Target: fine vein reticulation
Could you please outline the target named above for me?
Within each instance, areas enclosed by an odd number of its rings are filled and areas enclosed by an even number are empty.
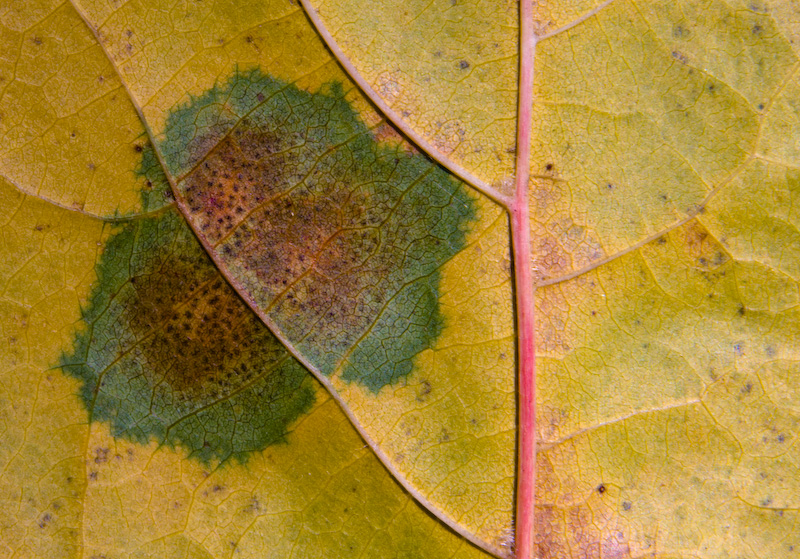
[[[453,530],[469,541],[497,556],[507,556],[507,550],[482,540],[469,531],[460,526],[458,522],[449,516],[416,489],[397,468],[389,457],[370,435],[321,370],[290,340],[270,316],[263,311],[253,299],[249,297],[239,281],[222,264],[215,255],[214,245],[208,243],[197,224],[189,220],[204,245],[207,252],[212,256],[224,277],[236,289],[293,356],[317,376],[331,393],[356,429],[395,478],[415,499]],[[156,149],[155,154],[161,166],[168,171],[170,187],[173,191],[180,192],[177,177],[183,175],[198,161],[178,163],[181,154],[177,154],[177,159],[168,157],[162,149]],[[139,114],[151,143],[158,145],[157,138],[144,115],[140,104],[136,102],[136,95],[129,91],[129,95],[134,101],[134,107]],[[443,206],[462,207],[461,212],[467,210],[466,201],[459,201],[457,196],[444,192]],[[104,45],[95,26],[78,10],[87,25],[97,37],[99,44]],[[178,199],[178,207],[186,217],[191,214],[187,201]],[[502,199],[502,195],[496,192],[492,193],[490,186],[485,193],[491,198]],[[458,246],[458,242],[453,245],[452,239],[440,239],[441,245]],[[212,151],[212,144],[201,147],[201,151]],[[440,171],[431,173],[430,179],[436,181]],[[437,235],[438,226],[430,229],[430,234]],[[104,47],[105,55],[113,62],[113,57]],[[435,283],[436,271],[429,276]],[[436,321],[432,319],[431,324],[436,329]],[[205,200],[213,206],[215,202],[211,200]],[[119,67],[112,65],[119,74]],[[416,294],[411,295],[423,302]],[[405,373],[400,371],[398,379]],[[403,304],[412,304],[412,300]],[[481,188],[475,189],[484,192]]]
[[[518,559],[527,559],[533,556],[535,488],[536,484],[535,367],[534,285],[531,264],[531,251],[528,190],[530,177],[531,121],[533,102],[534,61],[536,38],[533,27],[533,8],[531,0],[520,0],[520,67],[518,100],[515,187],[513,196],[509,197],[498,192],[444,156],[427,143],[396,114],[371,87],[340,48],[308,0],[300,1],[319,33],[342,66],[381,111],[420,148],[473,187],[503,205],[510,215],[517,325],[518,403],[517,472],[517,488],[515,526],[515,554]]]

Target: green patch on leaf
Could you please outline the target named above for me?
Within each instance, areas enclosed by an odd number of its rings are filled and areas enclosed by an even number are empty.
[[[341,84],[332,82],[313,94],[254,70],[234,76],[169,114],[161,147],[168,168],[179,178],[178,189],[186,213],[217,259],[249,299],[272,320],[288,340],[325,376],[341,369],[344,380],[359,382],[374,392],[409,375],[415,355],[431,346],[444,327],[439,307],[440,268],[464,247],[467,230],[476,217],[475,205],[466,188],[438,165],[403,142],[380,140],[385,124],[368,129],[349,102]]]
[[[315,385],[312,377],[287,351],[221,276],[182,217],[172,208],[154,217],[141,218],[120,225],[105,246],[98,268],[98,280],[83,315],[86,328],[76,335],[72,353],[62,356],[61,364],[65,371],[83,381],[81,395],[92,420],[110,423],[114,435],[145,443],[151,438],[170,445],[182,445],[201,460],[245,459],[248,453],[282,441],[290,425],[313,405]]]
[[[152,146],[147,138],[143,138],[142,143],[135,146],[136,151],[142,155],[139,166],[134,173],[145,180],[144,186],[140,192],[142,203],[142,212],[153,212],[175,201],[168,180]]]

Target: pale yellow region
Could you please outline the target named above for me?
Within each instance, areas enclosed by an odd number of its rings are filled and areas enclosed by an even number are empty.
[[[417,355],[409,379],[374,394],[357,383],[345,383],[335,376],[331,381],[366,432],[386,455],[392,466],[416,491],[458,525],[498,549],[508,546],[513,533],[512,524],[515,465],[515,425],[516,417],[514,328],[506,214],[491,202],[480,199],[477,203],[479,216],[467,238],[467,246],[442,268],[439,302],[446,326],[432,348]]]
[[[86,413],[77,396],[79,382],[64,376],[56,366],[62,352],[70,348],[73,331],[81,316],[81,305],[86,302],[100,245],[107,233],[102,222],[52,205],[24,194],[0,179],[0,348],[0,512],[0,554],[4,557],[81,557],[83,495],[85,484],[83,457],[88,430]]]
[[[133,172],[142,156],[135,148],[145,145],[144,130],[136,111],[108,59],[92,34],[68,2],[55,6],[36,0],[17,7],[12,5],[0,6],[0,151],[0,173],[22,190],[64,206],[103,216],[134,213],[141,208],[138,192],[145,182]]]
[[[513,186],[515,154],[518,48],[518,3],[510,0],[481,0],[469,2],[413,0],[397,4],[367,0],[332,1],[320,0],[312,2],[338,45],[379,97],[406,123],[440,153],[499,190],[509,193]]]
[[[660,0],[636,5],[655,36],[674,52],[673,56],[713,79],[724,83],[759,111],[759,106],[767,104],[798,61],[796,47],[791,44],[792,37],[783,30],[780,16],[768,9],[762,0],[705,0],[701,2]],[[792,2],[769,2],[776,6]]]
[[[785,81],[782,89],[765,108],[760,139],[757,150],[757,156],[794,168],[800,167],[800,138],[797,133],[800,128],[800,65],[798,65]]]
[[[161,447],[154,443],[141,445],[113,438],[104,424],[93,424],[85,460],[88,482],[85,501],[85,548],[88,556],[127,557],[259,558],[444,557],[478,558],[487,556],[452,533],[425,512],[396,484],[355,432],[339,408],[318,385],[318,401],[314,408],[295,425],[286,442],[251,455],[246,463],[230,462],[219,465],[204,465],[179,448]]]
[[[797,510],[797,465],[784,469],[786,495],[794,498],[769,501],[764,497],[749,494],[753,487],[763,487],[765,474],[770,479],[776,472],[755,467],[744,477],[742,469],[755,466],[737,436],[700,404],[690,404],[679,408],[641,414],[628,420],[601,426],[593,431],[540,453],[537,495],[538,557],[542,559],[587,557],[602,550],[602,557],[669,557],[722,558],[759,557],[781,559],[796,556],[799,516]]]
[[[637,556],[739,557],[742,549],[759,550],[751,556],[792,557],[797,545],[800,499],[800,448],[798,444],[800,365],[800,238],[800,176],[795,168],[754,159],[710,200],[703,214],[630,253],[575,278],[537,290],[537,402],[539,441],[541,525],[555,535],[541,540],[551,546],[541,557],[554,557],[561,548],[578,549],[589,542]],[[570,541],[578,523],[586,535],[582,542]]]
[[[85,16],[98,31],[103,46],[113,61],[150,127],[157,134],[162,134],[167,116],[172,109],[188,102],[190,95],[200,95],[218,84],[224,84],[237,69],[242,72],[255,68],[299,87],[315,91],[322,85],[334,80],[345,82],[345,91],[349,90],[346,77],[327,51],[301,9],[288,0],[273,0],[251,3],[222,0],[198,3],[166,1],[132,0],[113,10],[106,0],[86,0],[78,3]]]
[[[743,302],[747,308],[765,307],[777,312],[798,305],[796,290],[800,277],[800,170],[796,166],[756,159],[709,203],[706,212],[699,218],[725,247],[726,251],[751,270],[752,279],[742,292]]]
[[[795,140],[781,143],[790,134],[792,104],[783,99],[790,95],[797,58],[769,16],[710,1],[701,6],[686,2],[658,2],[641,5],[617,0],[574,27],[537,43],[534,94],[531,209],[534,265],[539,280],[551,280],[583,269],[626,250],[695,215],[715,189],[722,187],[739,173],[760,144],[782,154],[792,151]],[[768,119],[784,119],[774,127]]]
[[[776,25],[780,30],[782,35],[790,41],[796,54],[800,54],[800,5],[795,2],[766,2],[765,0],[753,1],[747,1],[737,0],[741,4],[747,4],[750,10],[757,11],[762,13],[771,15]]]

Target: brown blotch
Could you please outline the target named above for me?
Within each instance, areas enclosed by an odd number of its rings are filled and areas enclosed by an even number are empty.
[[[567,217],[570,201],[557,181],[547,178],[542,177],[531,180],[531,220],[532,260],[535,282],[553,279],[592,264],[607,256],[600,243],[588,226],[575,222],[571,217]]]
[[[535,557],[543,559],[572,559],[597,558],[628,559],[632,557],[627,534],[629,526],[620,515],[616,487],[597,482],[593,487],[564,469],[563,464],[577,463],[578,451],[573,440],[537,453],[537,485],[536,492],[538,504],[535,510]]]
[[[717,268],[731,260],[721,245],[697,220],[689,223],[683,228],[676,232],[678,238],[684,249],[695,262],[697,267],[703,270],[709,270]]]
[[[145,371],[153,385],[167,383],[172,394],[179,400],[200,403],[224,397],[265,371],[258,364],[270,364],[280,359],[283,352],[270,333],[238,295],[214,269],[204,253],[198,248],[187,256],[166,258],[168,269],[157,269],[148,274],[133,277],[130,281],[136,298],[128,307],[126,318],[138,342],[136,359],[146,365]]]
[[[262,175],[267,175],[260,190],[246,188],[247,200],[258,206],[218,247],[226,262],[232,263],[251,278],[250,284],[259,286],[255,297],[260,301],[273,301],[277,314],[295,317],[290,325],[283,325],[286,336],[302,338],[308,333],[305,329],[321,320],[342,332],[358,331],[363,316],[374,315],[384,301],[375,283],[390,281],[404,255],[400,250],[380,249],[381,238],[380,226],[388,210],[380,201],[367,199],[367,193],[321,173],[308,180],[315,190],[301,185],[284,194],[277,193],[299,179],[287,176],[288,157],[276,160],[268,156],[257,163],[264,168]],[[237,220],[220,221],[209,226],[213,232]],[[237,148],[232,154],[244,152]]]
[[[287,147],[276,134],[238,127],[231,134],[224,138],[208,157],[186,178],[182,186],[188,208],[205,238],[214,245],[238,225],[258,206],[270,200],[290,186],[291,169],[297,168],[297,157]]]

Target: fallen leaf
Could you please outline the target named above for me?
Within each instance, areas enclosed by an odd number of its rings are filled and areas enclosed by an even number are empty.
[[[797,430],[799,214],[796,8],[789,4],[577,2],[408,2],[396,6],[356,0],[172,3],[156,1],[51,3],[36,0],[2,10],[0,77],[1,353],[2,496],[0,547],[8,556],[367,557],[790,557],[797,545]]]

